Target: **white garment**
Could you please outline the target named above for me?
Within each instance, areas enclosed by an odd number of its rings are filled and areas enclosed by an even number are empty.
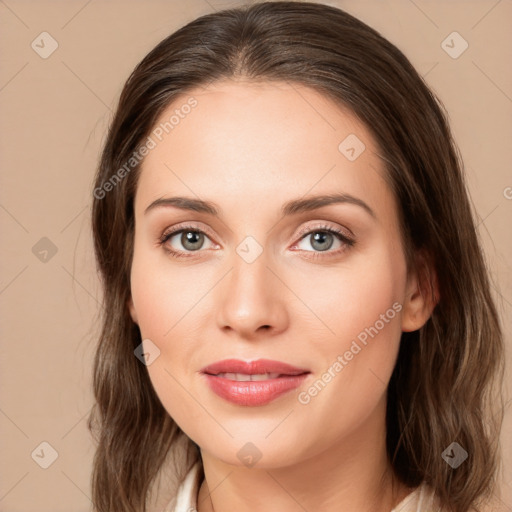
[[[201,462],[197,462],[190,470],[182,484],[178,489],[176,498],[172,500],[162,512],[197,512],[197,499],[202,475]],[[424,483],[423,483],[403,499],[391,512],[442,512],[432,489]]]

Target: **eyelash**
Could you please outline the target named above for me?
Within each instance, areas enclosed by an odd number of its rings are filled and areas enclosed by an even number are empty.
[[[348,237],[345,233],[338,229],[326,225],[322,225],[311,229],[305,229],[298,234],[299,239],[294,246],[311,234],[319,232],[333,234],[344,246],[334,251],[304,251],[312,254],[307,257],[313,259],[334,256],[338,255],[354,246],[356,242],[353,238]],[[191,225],[186,225],[170,231],[165,231],[159,239],[158,244],[163,247],[168,254],[175,258],[186,258],[193,257],[193,252],[199,252],[201,251],[178,251],[169,248],[166,244],[174,235],[185,232],[189,232],[200,233],[209,236],[203,230]]]

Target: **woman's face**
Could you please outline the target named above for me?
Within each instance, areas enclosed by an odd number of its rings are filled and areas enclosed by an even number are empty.
[[[384,178],[384,168],[370,133],[355,117],[315,91],[300,85],[224,81],[181,97],[168,107],[155,127],[141,171],[135,202],[136,225],[131,279],[132,299],[129,305],[133,320],[138,323],[150,363],[146,368],[162,404],[185,433],[207,453],[230,464],[240,465],[253,456],[261,467],[286,466],[340,446],[352,446],[357,436],[383,435],[387,384],[395,363],[402,330],[419,328],[414,311],[416,282],[407,275],[395,200]],[[262,359],[285,363],[305,373],[301,377],[279,367],[252,367],[262,380],[248,382],[251,369],[226,366],[202,373],[207,365],[233,359],[249,362]],[[313,199],[337,196],[337,202]],[[171,202],[177,197],[188,198],[189,202]]]

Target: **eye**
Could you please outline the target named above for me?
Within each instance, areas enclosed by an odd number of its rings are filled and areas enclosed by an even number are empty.
[[[310,229],[305,233],[294,247],[310,252],[320,253],[325,252],[337,254],[354,245],[355,241],[342,231],[328,226],[320,226],[314,229]],[[312,256],[318,256],[321,254],[315,254]],[[308,249],[308,245],[312,250]]]
[[[159,241],[159,242],[172,256],[179,257],[189,257],[188,253],[200,251],[200,249],[204,249],[205,243],[206,241],[210,244],[207,248],[211,248],[215,246],[209,237],[200,229],[194,226],[181,226],[178,228],[174,228],[173,230],[164,232]]]

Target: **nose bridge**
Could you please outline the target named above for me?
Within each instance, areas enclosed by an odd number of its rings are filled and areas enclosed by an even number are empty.
[[[272,271],[267,267],[271,265],[268,251],[263,250],[254,260],[247,256],[251,249],[244,253],[243,249],[247,249],[243,242],[233,256],[232,263],[232,269],[221,290],[219,313],[219,327],[226,329],[228,327],[238,332],[240,336],[251,337],[262,327],[278,331],[284,328],[287,318],[284,302],[284,292],[283,287]]]

